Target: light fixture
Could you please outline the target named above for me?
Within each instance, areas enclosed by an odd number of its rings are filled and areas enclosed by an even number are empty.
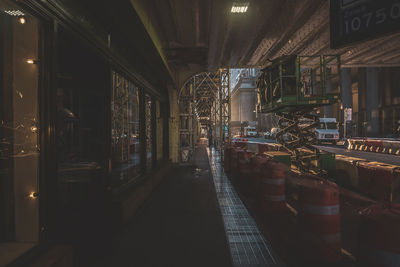
[[[19,23],[21,24],[25,24],[26,23],[26,19],[24,17],[20,17],[18,20]]]
[[[32,59],[28,59],[27,58],[26,63],[31,64],[36,64],[39,62],[37,61]]]
[[[32,192],[27,196],[32,199],[36,199],[38,197],[39,193],[37,192]]]
[[[23,16],[25,15],[22,11],[18,10],[5,10],[4,12],[9,15],[14,16]]]
[[[244,1],[237,1],[239,2],[234,2],[231,9],[231,13],[246,13],[248,9],[249,3],[250,2]]]

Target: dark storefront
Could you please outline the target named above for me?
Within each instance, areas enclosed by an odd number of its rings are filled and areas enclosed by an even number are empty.
[[[0,88],[0,197],[0,265],[11,263],[23,264],[52,243],[63,244],[70,247],[75,259],[82,264],[85,260],[81,251],[85,250],[85,257],[91,257],[90,252],[97,254],[106,249],[112,231],[115,202],[146,180],[165,159],[167,152],[163,143],[167,140],[166,119],[162,114],[168,106],[161,94],[148,83],[115,57],[115,53],[106,39],[104,45],[96,36],[84,35],[85,31],[76,26],[75,22],[67,20],[64,14],[56,14],[47,6],[28,1],[21,6],[10,0],[1,0],[0,5],[0,47],[1,51]]]

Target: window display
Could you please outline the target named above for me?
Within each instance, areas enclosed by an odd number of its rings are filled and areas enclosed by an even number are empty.
[[[153,161],[153,142],[152,137],[153,139],[152,118],[153,114],[152,113],[152,101],[151,96],[150,96],[146,94],[145,97],[145,124],[146,144],[146,166],[149,171],[152,167]]]
[[[138,89],[134,84],[115,72],[112,73],[113,78],[112,99],[111,107],[112,111],[112,167],[112,180],[113,185],[117,185],[132,181],[139,173],[140,169],[139,122],[139,102]]]
[[[0,138],[0,250],[4,253],[0,253],[0,266],[5,263],[2,256],[12,257],[22,247],[15,248],[9,251],[6,244],[15,243],[27,248],[39,241],[39,161],[40,155],[39,132],[39,70],[40,66],[39,47],[39,35],[40,23],[37,19],[9,1],[0,1],[0,8]]]
[[[75,213],[82,204],[102,195],[105,178],[107,146],[106,124],[105,120],[106,114],[106,95],[109,88],[109,69],[104,61],[88,48],[63,29],[59,29],[58,36],[59,43],[58,47],[58,64],[57,87],[54,92],[56,96],[56,138],[58,185],[58,195],[60,206]]]

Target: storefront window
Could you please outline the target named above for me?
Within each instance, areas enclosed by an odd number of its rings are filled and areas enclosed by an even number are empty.
[[[147,168],[149,171],[152,167],[153,161],[153,144],[152,139],[153,135],[152,122],[152,100],[150,96],[146,94],[145,97],[145,124],[146,144],[146,162]]]
[[[39,202],[38,198],[39,162],[40,149],[39,144],[39,109],[38,92],[40,59],[39,54],[39,21],[25,11],[14,5],[9,1],[0,1],[0,8],[0,153],[0,266],[4,265],[37,242],[39,238]]]
[[[139,122],[139,102],[138,89],[134,84],[115,72],[113,72],[112,105],[111,103],[112,113],[112,180],[113,185],[119,185],[128,182],[133,181],[139,173],[140,169]]]
[[[157,149],[157,161],[158,161],[162,160],[163,156],[163,147],[164,129],[164,125],[163,116],[161,113],[161,105],[159,101],[156,101],[156,119],[157,125],[156,123],[156,128],[155,133],[156,131]]]
[[[90,205],[96,206],[95,201],[100,201],[104,193],[107,148],[106,115],[106,95],[109,89],[109,69],[105,61],[100,58],[89,48],[65,30],[61,28],[58,33],[58,64],[57,87],[54,92],[56,96],[56,145],[57,151],[58,195],[59,205],[57,217],[58,223],[64,230],[59,233],[68,239],[70,234],[67,229],[74,231],[74,227],[78,227],[81,222],[92,216]]]

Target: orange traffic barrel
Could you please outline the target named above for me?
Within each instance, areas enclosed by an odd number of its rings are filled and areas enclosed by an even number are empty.
[[[247,146],[247,141],[244,140],[246,139],[239,139],[241,140],[236,142],[233,144],[237,147],[239,147],[245,149]]]
[[[250,193],[249,186],[249,178],[252,174],[252,171],[250,161],[251,157],[255,155],[253,153],[248,151],[243,150],[238,152],[238,161],[239,175],[238,179],[239,185],[246,194]]]
[[[231,160],[232,150],[234,149],[232,145],[227,145],[224,150],[224,168],[225,172],[229,172],[231,169]]]
[[[304,248],[310,248],[312,254],[310,260],[314,262],[329,263],[338,262],[341,258],[341,243],[340,220],[339,191],[338,186],[331,182],[308,175],[303,175],[298,185],[299,199],[299,225],[302,231],[303,236],[306,241]]]
[[[263,165],[267,163],[267,162],[271,160],[261,154],[259,154],[251,159],[251,162],[252,174],[250,177],[250,186],[252,194],[254,197],[259,198],[260,188],[261,177],[263,174],[263,170],[262,172]]]
[[[231,176],[235,176],[237,174],[238,170],[238,154],[240,151],[244,151],[240,148],[234,147],[233,148],[231,151],[230,164]],[[233,177],[228,177],[231,178]]]
[[[400,204],[390,204],[392,205],[382,204],[376,204],[360,211],[359,245],[358,260],[362,266],[371,267],[379,267],[383,266],[388,267],[400,266]]]
[[[265,152],[269,151],[269,147],[268,143],[258,143],[258,153],[261,154]]]
[[[282,164],[278,162],[270,160],[262,165],[260,179],[260,190],[261,192],[260,197],[261,205],[262,209],[266,212],[275,212],[282,211],[286,210],[285,184],[285,173],[284,168]]]
[[[400,178],[398,175],[398,171],[399,167],[395,165],[391,165],[377,162],[357,162],[358,174],[358,183],[356,186],[360,191],[371,196],[374,200],[382,200],[391,201],[395,200],[396,196],[400,192],[399,187]]]

